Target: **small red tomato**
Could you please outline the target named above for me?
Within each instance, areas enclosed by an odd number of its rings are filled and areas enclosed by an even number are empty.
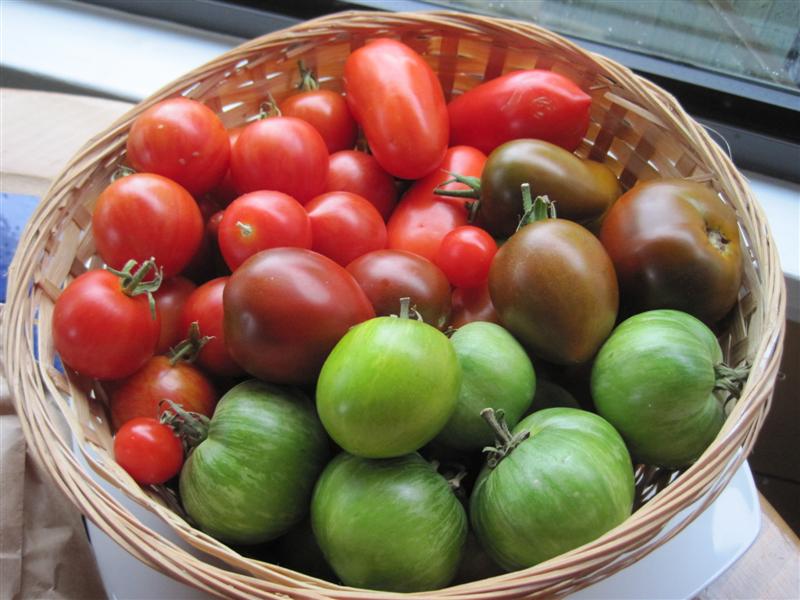
[[[354,147],[358,131],[357,126],[342,95],[331,90],[321,89],[316,89],[298,93],[284,100],[281,104],[280,109],[283,116],[299,118],[311,124],[321,135],[330,153]]]
[[[181,326],[186,333],[193,322],[197,321],[201,336],[209,336],[214,338],[204,345],[197,358],[196,363],[215,375],[232,376],[243,374],[243,370],[232,358],[227,349],[223,327],[223,292],[230,277],[220,277],[205,283],[197,288],[186,300],[181,316]]]
[[[113,386],[110,396],[110,409],[113,427],[118,430],[124,423],[138,417],[158,418],[163,411],[170,408],[161,404],[165,400],[169,400],[189,411],[199,413],[211,417],[217,402],[218,396],[214,387],[205,375],[193,365],[185,361],[177,360],[173,366],[169,357],[161,355],[152,357],[139,371]]]
[[[161,324],[159,340],[155,350],[156,354],[161,354],[166,352],[172,347],[186,337],[186,330],[181,330],[180,317],[185,301],[196,288],[195,284],[186,278],[178,276],[163,282],[159,288],[153,295]]]
[[[452,291],[452,309],[450,326],[457,328],[474,321],[485,321],[499,324],[499,317],[492,303],[488,287],[488,280],[481,285],[470,288],[457,288]]]
[[[462,226],[456,228],[445,235],[441,242],[436,257],[435,264],[440,267],[454,287],[475,287],[484,283],[488,280],[488,275],[492,260],[497,251],[497,245],[494,239],[485,230],[472,226]]]
[[[178,97],[162,101],[143,112],[132,124],[127,142],[127,155],[132,167],[139,172],[157,173],[173,180],[195,195],[205,194],[220,182],[228,168],[230,153],[230,145],[225,127],[213,111],[201,103],[190,99]]]
[[[60,295],[55,304],[52,323],[54,346],[64,364],[86,376],[102,380],[123,378],[135,372],[152,357],[160,335],[160,321],[157,314],[152,312],[146,293],[137,293],[130,278],[122,278],[108,271],[98,269],[86,272],[71,282]]]
[[[178,474],[182,466],[184,457],[181,440],[168,425],[164,424],[153,418],[136,418],[123,425],[114,437],[114,454],[116,462],[140,485],[151,485],[164,483]]]
[[[95,206],[92,218],[92,226],[95,244],[99,255],[111,267],[118,270],[129,260],[144,261],[153,256],[166,279],[180,273],[189,263],[200,247],[203,235],[203,219],[196,201],[185,189],[170,179],[156,174],[140,173],[120,178],[108,186],[100,195]]]
[[[312,227],[309,216],[303,206],[292,197],[280,192],[262,190],[246,194],[233,201],[225,210],[217,232],[217,238],[220,250],[226,263],[232,271],[256,252],[275,247],[291,247],[312,248]]]
[[[311,224],[313,239],[312,249],[332,259],[344,267],[358,257],[374,250],[385,248],[387,239],[386,228],[381,216],[372,204],[361,196],[347,192],[328,192],[317,197],[306,205]]]
[[[270,117],[249,124],[241,133],[233,147],[231,159],[231,174],[236,188],[241,194],[259,190],[274,190],[288,194],[303,204],[324,191],[328,168],[328,150],[322,137],[308,122],[292,117]]]
[[[365,198],[374,205],[385,221],[388,220],[397,202],[398,190],[394,178],[382,168],[372,155],[363,152],[352,150],[342,150],[331,155],[329,161],[329,170],[326,185],[326,191],[345,191],[357,194]]]

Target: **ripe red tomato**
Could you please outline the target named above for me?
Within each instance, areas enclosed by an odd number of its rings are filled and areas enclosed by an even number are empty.
[[[388,220],[397,201],[398,191],[394,178],[381,167],[372,155],[354,150],[342,150],[331,155],[329,161],[329,170],[326,185],[326,191],[345,191],[357,194],[365,198],[373,204],[382,216],[384,221]]]
[[[420,314],[424,322],[441,329],[446,325],[450,314],[451,302],[451,290],[446,276],[436,265],[423,257],[409,252],[385,249],[368,253],[355,260],[347,266],[348,272],[353,276],[372,304],[378,316],[399,314],[401,297],[409,297],[411,306]]]
[[[483,321],[495,323],[500,323],[499,317],[492,303],[488,287],[488,280],[481,285],[470,288],[457,288],[452,291],[452,309],[450,326],[457,328],[474,321]]]
[[[214,197],[224,206],[228,204],[240,195],[237,190],[232,177],[230,166],[229,166],[220,182],[213,191]],[[228,129],[229,142],[232,154],[234,146],[245,126]]]
[[[312,249],[334,260],[344,267],[358,257],[374,250],[385,248],[387,240],[386,227],[381,216],[372,204],[361,196],[347,192],[328,192],[317,197],[306,205],[313,234],[313,242]]]
[[[163,411],[170,407],[160,404],[165,400],[170,400],[188,411],[195,412],[211,417],[218,399],[218,395],[209,379],[198,369],[190,363],[179,359],[173,366],[169,357],[161,355],[152,357],[140,370],[113,386],[110,396],[110,409],[113,427],[117,429],[133,418],[144,417],[158,418]]]
[[[176,476],[182,467],[184,455],[181,440],[170,427],[153,418],[136,418],[126,423],[117,433],[114,440],[114,455],[117,462],[136,482],[142,485],[161,484]]]
[[[92,224],[94,239],[98,253],[105,262],[114,269],[121,269],[129,259],[141,261],[154,257],[165,278],[178,274],[186,267],[200,247],[203,234],[203,220],[197,204],[191,195],[183,188],[171,180],[156,174],[142,173],[120,178],[107,187],[98,198],[92,217]]]
[[[468,214],[464,200],[434,195],[434,190],[441,184],[451,178],[450,173],[479,177],[487,157],[476,149],[465,146],[456,146],[448,150],[438,169],[423,179],[416,182],[405,194],[395,209],[387,224],[388,247],[417,253],[431,261],[435,260],[442,238],[451,230],[467,224]],[[446,185],[443,189],[469,189],[464,184],[454,183]]]
[[[484,283],[488,280],[488,275],[492,260],[497,251],[497,245],[494,239],[484,230],[477,227],[467,225],[455,228],[443,237],[436,256],[435,264],[440,267],[454,287],[475,287]]]
[[[181,316],[181,328],[187,332],[192,323],[197,321],[201,335],[214,337],[201,350],[196,360],[199,365],[211,373],[218,375],[231,376],[243,374],[242,368],[232,359],[226,345],[226,338],[223,327],[223,292],[230,277],[220,277],[205,283],[197,288],[186,300]]]
[[[295,248],[276,248],[260,252],[249,259],[234,272],[224,290],[225,339],[232,356],[249,373],[261,379],[275,383],[313,385],[328,353],[350,327],[375,316],[372,306],[352,276],[342,267],[330,259],[310,250]]]
[[[55,304],[52,323],[54,346],[64,364],[84,375],[101,380],[123,378],[138,370],[152,357],[160,335],[160,322],[157,313],[153,314],[146,294],[128,295],[124,289],[125,284],[120,277],[108,271],[99,269],[86,272],[71,282],[60,295]]]
[[[349,55],[345,63],[343,75],[347,101],[353,115],[363,129],[373,155],[385,170],[395,176],[406,179],[418,179],[433,171],[441,162],[447,149],[449,134],[447,109],[441,84],[433,71],[421,56],[405,44],[391,39],[381,38],[369,42]]]
[[[299,118],[310,124],[320,133],[330,154],[341,150],[352,149],[355,144],[358,131],[357,125],[351,114],[346,101],[342,95],[331,90],[323,89],[314,89],[295,94],[285,99],[280,105],[280,109],[283,116]]]
[[[155,350],[155,354],[163,354],[186,337],[187,331],[181,329],[180,317],[185,301],[197,287],[193,282],[181,276],[177,276],[163,282],[159,288],[153,295],[156,304],[156,308],[161,323],[159,340]]]
[[[261,190],[245,194],[236,199],[225,210],[217,234],[217,238],[220,250],[227,265],[233,271],[248,258],[257,252],[270,248],[288,246],[293,247],[312,248],[312,226],[309,216],[303,206],[292,197],[281,192]]]
[[[228,168],[230,153],[230,145],[225,127],[213,111],[199,102],[181,97],[161,101],[143,112],[132,124],[127,142],[127,155],[132,167],[137,171],[160,174],[175,181],[194,195],[200,195],[210,190],[220,182]]]
[[[292,117],[270,117],[249,124],[241,133],[233,147],[231,159],[231,173],[236,189],[241,193],[263,190],[273,190],[286,193],[303,204],[324,191],[328,168],[328,150],[322,137],[308,122]]]

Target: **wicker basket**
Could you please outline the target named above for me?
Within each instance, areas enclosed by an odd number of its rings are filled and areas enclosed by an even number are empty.
[[[679,475],[639,471],[640,507],[625,523],[593,542],[527,570],[424,594],[428,598],[490,599],[566,594],[612,574],[644,556],[683,528],[713,501],[748,454],[768,410],[782,350],[785,318],[785,292],[782,273],[767,222],[742,175],[702,128],[664,91],[610,60],[588,52],[554,34],[530,24],[447,12],[396,14],[349,12],[315,20],[253,40],[179,79],[138,105],[102,134],[91,140],[65,168],[44,198],[23,235],[11,269],[3,331],[7,376],[32,454],[79,509],[119,544],[145,563],[195,587],[221,596],[276,598],[379,598],[388,594],[342,587],[241,555],[190,526],[151,491],[139,488],[112,459],[109,427],[101,388],[92,381],[63,375],[53,367],[54,353],[50,329],[54,302],[65,283],[91,266],[98,266],[90,224],[92,208],[98,194],[123,159],[128,128],[136,116],[161,99],[181,94],[202,101],[219,113],[228,127],[254,119],[268,91],[279,100],[292,91],[299,58],[318,72],[323,87],[340,90],[343,63],[348,54],[374,36],[398,37],[424,55],[441,80],[447,97],[513,69],[540,67],[569,76],[593,97],[590,130],[577,153],[609,164],[626,188],[638,180],[676,176],[708,182],[736,210],[745,247],[745,273],[739,302],[720,337],[728,362],[751,361],[752,370],[741,397],[713,444],[693,466]],[[219,560],[202,560],[144,526],[81,466],[73,453],[73,442],[96,474],[160,517],[187,543]]]

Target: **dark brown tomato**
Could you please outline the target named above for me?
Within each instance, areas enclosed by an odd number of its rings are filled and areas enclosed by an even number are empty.
[[[424,322],[441,329],[448,323],[451,307],[451,290],[448,280],[440,268],[426,258],[413,253],[400,250],[384,249],[368,253],[356,259],[347,266],[347,270],[355,279],[368,297],[378,316],[399,314],[401,297],[409,297],[411,305],[421,316]]]
[[[562,219],[547,219],[524,226],[499,249],[490,271],[489,288],[492,301],[503,325],[534,354],[555,364],[580,364],[590,359],[610,333],[616,320],[619,299],[616,276],[611,261],[597,238],[581,225]]]

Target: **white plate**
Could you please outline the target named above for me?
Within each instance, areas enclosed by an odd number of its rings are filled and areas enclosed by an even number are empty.
[[[571,598],[584,600],[665,599],[693,598],[714,580],[748,549],[757,536],[761,525],[761,515],[757,492],[749,466],[745,461],[726,488],[708,508],[679,534],[636,563],[598,583],[577,592]],[[86,522],[101,576],[110,599],[186,599],[211,598],[206,594],[182,584],[144,565],[118,545],[92,523]],[[196,555],[210,558],[186,544],[159,518],[131,501],[118,490],[101,481],[108,491],[146,525]]]

